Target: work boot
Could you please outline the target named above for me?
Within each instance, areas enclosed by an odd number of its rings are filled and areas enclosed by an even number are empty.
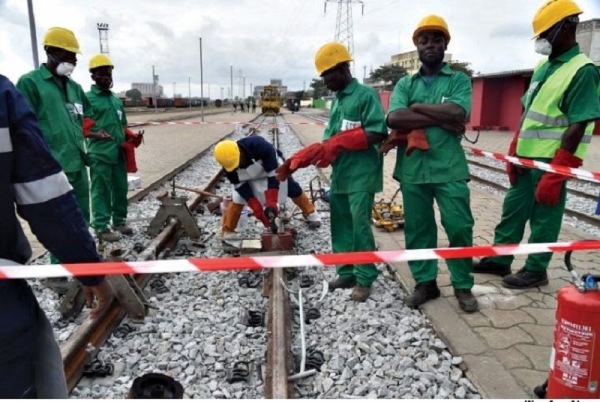
[[[478,304],[477,300],[470,289],[454,289],[454,293],[458,301],[460,307],[464,312],[470,313],[478,311]]]
[[[120,236],[119,233],[111,231],[112,230],[105,230],[107,231],[100,232],[98,235],[99,239],[106,242],[116,242],[120,240]]]
[[[114,229],[124,235],[132,235],[133,233],[133,229],[130,227],[124,224],[125,225],[121,225],[114,227]]]
[[[511,289],[526,289],[549,284],[548,283],[548,278],[546,272],[537,272],[527,271],[525,267],[520,270],[514,274],[509,275],[503,278],[502,283],[503,287]]]
[[[222,230],[224,233],[231,232],[235,232],[243,210],[244,206],[243,204],[238,204],[232,201],[228,204],[224,217],[223,215],[222,223],[223,225]]]
[[[371,286],[365,286],[357,283],[354,287],[354,288],[350,296],[352,300],[359,302],[364,302],[369,298],[371,291]]]
[[[440,291],[435,280],[434,281],[424,282],[416,285],[414,292],[406,298],[405,303],[408,307],[415,309],[417,308],[426,302],[438,298],[440,295]]]
[[[511,274],[511,269],[510,265],[508,265],[497,263],[490,259],[486,257],[481,259],[478,263],[474,264],[473,269],[473,273],[480,273],[498,275],[496,276],[504,277]]]
[[[329,291],[333,291],[337,289],[346,289],[353,288],[356,284],[356,282],[354,278],[341,278],[339,277],[333,281],[329,281]]]
[[[309,229],[316,229],[320,227],[321,225],[321,218],[318,212],[315,211],[307,216],[306,219],[308,223]]]

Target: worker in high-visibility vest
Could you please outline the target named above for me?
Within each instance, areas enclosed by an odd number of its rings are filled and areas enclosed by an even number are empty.
[[[450,247],[472,247],[474,221],[470,207],[469,174],[467,161],[460,139],[465,130],[465,122],[471,107],[472,90],[470,78],[463,73],[453,70],[444,60],[444,55],[451,38],[446,21],[438,15],[429,15],[422,19],[413,33],[413,39],[422,65],[417,73],[404,77],[398,81],[391,96],[387,124],[394,132],[379,151],[384,152],[399,145],[394,176],[401,184],[405,215],[405,241],[407,249],[425,249],[437,247],[438,237],[434,209],[434,199],[439,208],[442,224],[449,240]],[[437,284],[438,264],[434,259],[409,262],[410,269],[416,284],[415,291],[405,299],[408,307],[415,308],[441,295]],[[461,310],[471,313],[478,310],[478,303],[471,290],[474,284],[471,258],[447,260],[451,283]]]
[[[104,54],[99,54],[92,57],[89,62],[89,69],[92,79],[95,83],[86,95],[93,109],[92,119],[96,122],[95,127],[108,134],[103,138],[89,138],[87,143],[90,163],[92,218],[92,226],[100,239],[110,242],[117,242],[120,238],[120,234],[129,235],[133,234],[133,229],[126,224],[128,203],[127,196],[128,188],[127,173],[136,171],[134,148],[140,145],[142,141],[142,137],[127,128],[127,121],[122,101],[111,91],[113,83],[112,74],[114,66],[110,59]],[[111,220],[114,231],[110,229]]]
[[[581,166],[591,139],[595,120],[600,119],[600,75],[592,60],[582,54],[576,40],[576,29],[582,10],[571,0],[552,0],[545,3],[534,16],[533,25],[536,52],[549,57],[535,67],[530,86],[523,98],[524,112],[520,128],[515,134],[508,151],[509,155],[575,168]],[[523,168],[508,164],[508,173],[511,185],[505,197],[501,220],[495,229],[494,244],[516,244],[522,241],[527,220],[531,228],[530,243],[555,243],[561,228],[566,198],[566,176],[534,169]],[[474,272],[495,274],[503,277],[502,284],[507,288],[524,289],[548,284],[547,270],[552,253],[529,254],[523,268],[513,274],[510,267],[514,257],[510,255],[484,258],[474,266]]]

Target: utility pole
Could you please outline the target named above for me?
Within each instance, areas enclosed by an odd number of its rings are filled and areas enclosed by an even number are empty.
[[[33,60],[35,69],[39,69],[39,63],[37,43],[35,20],[33,8],[32,0],[27,0],[28,7],[29,21],[30,29],[30,33],[32,49]]]
[[[175,99],[176,89],[176,84],[177,83],[173,82],[173,99]]]
[[[254,98],[253,89],[253,85],[254,84],[250,83],[250,95],[253,99]]]
[[[326,7],[329,2],[338,3],[335,34],[334,40],[343,44],[347,47],[350,54],[354,59],[354,50],[353,23],[352,12],[352,5],[355,3],[361,4],[362,8],[361,14],[364,15],[364,3],[360,0],[325,0],[324,6],[324,10],[326,14]],[[353,75],[355,75],[355,71],[354,62],[352,62],[352,67]]]
[[[234,113],[233,102],[233,67],[231,63],[230,66],[230,77],[231,81],[230,85],[231,85],[231,111],[232,115]]]
[[[365,64],[363,67],[363,84],[365,83],[366,75],[366,70],[367,66]]]
[[[202,39],[203,38],[199,37],[200,61],[200,71],[201,91],[201,121],[204,122],[204,107],[203,88],[203,71],[202,50]]]
[[[246,97],[245,94],[245,88],[246,90],[245,83],[245,76],[243,76],[243,84],[242,99],[244,101]]]
[[[157,112],[157,77],[155,74],[155,68],[153,64],[152,68],[153,82],[153,89],[154,101],[155,115]]]
[[[191,98],[191,76],[189,76],[188,79],[189,98],[189,107],[191,110],[192,105]]]

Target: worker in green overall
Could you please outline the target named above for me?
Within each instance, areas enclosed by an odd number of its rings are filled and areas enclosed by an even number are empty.
[[[465,131],[465,121],[470,111],[472,90],[470,78],[461,72],[453,71],[443,59],[451,37],[445,20],[433,14],[422,19],[413,34],[413,42],[417,49],[422,66],[417,73],[404,77],[398,81],[391,96],[387,124],[394,132],[379,150],[384,153],[398,146],[394,178],[400,182],[405,213],[405,237],[406,249],[423,249],[436,248],[438,239],[434,208],[434,199],[439,207],[442,225],[448,237],[450,247],[472,247],[474,221],[470,207],[469,174],[468,165],[461,143],[461,138]],[[436,280],[438,271],[437,260],[409,261],[410,268],[417,287],[405,301],[409,307],[416,308],[429,300],[439,297],[440,293]],[[455,295],[462,310],[472,312],[478,311],[478,303],[471,291],[474,283],[472,272],[472,258],[447,260]]]
[[[112,73],[114,66],[110,59],[104,54],[97,54],[90,59],[89,66],[91,77],[95,84],[91,86],[91,90],[86,94],[94,113],[92,117],[96,123],[95,127],[107,133],[107,138],[88,138],[87,143],[90,162],[92,217],[92,227],[103,241],[114,242],[119,240],[120,234],[129,235],[133,233],[132,228],[126,225],[128,201],[127,196],[128,189],[126,152],[121,145],[127,142],[134,142],[137,147],[141,142],[141,137],[127,129],[127,121],[122,101],[114,95],[111,89],[113,84]],[[111,218],[114,231],[111,230]]]
[[[582,54],[576,40],[576,29],[582,10],[572,0],[553,0],[546,3],[538,10],[533,20],[533,27],[536,52],[548,57],[535,68],[529,89],[523,97],[524,112],[519,129],[515,134],[508,151],[509,155],[575,168],[581,166],[592,137],[595,120],[600,119],[600,75],[592,60]],[[495,229],[494,244],[516,244],[522,241],[526,224],[529,220],[531,231],[528,243],[552,243],[557,241],[562,222],[566,198],[566,176],[534,169],[524,168],[509,164],[507,168],[511,186],[505,196],[501,220]],[[503,277],[502,285],[507,288],[524,289],[548,284],[547,269],[553,253],[530,254],[523,267],[512,275],[511,266],[514,259],[512,255],[484,258],[474,266],[474,272],[493,274]]]
[[[69,77],[77,64],[77,55],[80,51],[79,44],[73,32],[64,28],[53,27],[46,32],[43,43],[48,60],[38,68],[22,76],[16,86],[26,99],[38,118],[41,130],[53,156],[58,161],[65,173],[70,184],[73,188],[77,203],[83,214],[85,220],[89,225],[90,217],[90,199],[87,166],[88,161],[83,137],[103,138],[108,135],[100,131],[91,132],[94,122],[90,119],[92,110],[81,86]],[[53,265],[60,262],[52,255],[50,260]],[[55,288],[59,294],[67,290],[63,288]]]
[[[352,59],[346,47],[339,43],[333,42],[320,47],[315,58],[315,65],[327,88],[336,94],[331,106],[330,119],[324,133],[324,142],[313,144],[299,151],[277,169],[277,178],[285,181],[295,170],[312,164],[318,167],[332,166],[330,205],[332,250],[337,253],[363,251],[372,251],[376,249],[373,233],[370,226],[375,193],[383,191],[383,158],[378,152],[378,144],[388,136],[384,112],[377,94],[373,89],[359,83],[350,72],[349,63]],[[331,290],[342,288],[354,288],[351,297],[354,301],[365,302],[371,294],[371,286],[377,277],[378,272],[374,264],[350,264],[336,267],[338,278],[328,284]]]

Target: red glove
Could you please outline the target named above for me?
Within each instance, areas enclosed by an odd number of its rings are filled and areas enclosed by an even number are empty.
[[[87,117],[84,117],[83,124],[83,135],[84,137],[88,137],[90,133],[92,127],[96,125],[96,122],[93,120]]]
[[[312,159],[312,164],[320,168],[328,167],[339,155],[343,151],[356,151],[368,149],[368,142],[366,133],[361,126],[352,129],[343,131],[333,136],[326,141],[322,143],[322,147],[316,156]]]
[[[266,207],[271,208],[277,215],[278,211],[278,199],[279,189],[267,189],[265,192],[265,201]]]
[[[416,129],[407,135],[408,141],[408,146],[406,151],[406,155],[410,156],[415,149],[418,149],[423,151],[427,151],[430,149],[424,129]]]
[[[302,149],[289,158],[281,165],[276,170],[276,177],[278,181],[285,181],[298,169],[310,166],[312,160],[316,154],[322,147],[322,143],[314,143]]]
[[[536,198],[537,202],[548,205],[554,205],[558,204],[562,188],[562,184],[570,177],[556,173],[550,173],[546,172],[542,177],[538,184],[536,192]],[[559,148],[556,152],[554,157],[550,163],[554,165],[559,165],[574,168],[579,168],[583,163],[581,159],[576,157],[568,151]]]
[[[248,206],[253,212],[255,216],[255,217],[263,223],[265,227],[269,227],[270,226],[270,222],[269,221],[264,214],[262,206],[258,200],[258,199],[254,197],[247,201]]]
[[[126,142],[131,143],[137,148],[142,142],[142,138],[140,135],[133,133],[130,129],[125,127],[124,130],[126,137]]]
[[[512,186],[516,185],[517,179],[517,175],[520,175],[524,173],[524,170],[517,165],[513,164],[514,163],[507,162],[507,172],[509,177],[509,181]],[[520,131],[518,129],[514,135],[512,140],[509,146],[508,156],[516,156],[516,152],[518,139]]]
[[[382,144],[379,150],[379,152],[383,154],[387,154],[390,150],[399,146],[403,146],[408,143],[407,134],[401,132],[396,130],[392,130],[391,134],[389,136]]]
[[[129,173],[133,173],[137,172],[137,168],[135,156],[135,145],[129,142],[124,142],[120,144],[120,145],[124,151],[126,160],[127,172]]]

